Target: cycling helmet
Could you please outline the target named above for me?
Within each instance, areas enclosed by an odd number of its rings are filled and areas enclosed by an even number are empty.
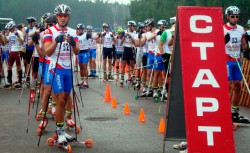
[[[117,31],[118,34],[123,33],[123,28],[120,27]]]
[[[52,15],[53,14],[48,12],[44,14],[41,18],[44,20],[48,17]]]
[[[250,18],[247,23],[249,26],[250,24]]]
[[[57,20],[55,15],[53,14],[52,14],[46,18],[45,21],[45,22],[49,23],[53,22],[51,23],[57,23]]]
[[[80,23],[78,24],[77,25],[77,29],[84,29],[85,27],[85,25],[81,23]]]
[[[14,21],[11,21],[7,23],[5,27],[5,28],[9,30],[10,29],[14,27],[16,26],[14,25],[16,25]]]
[[[134,21],[128,21],[127,26],[136,26],[136,22]]]
[[[108,27],[109,27],[109,24],[105,23],[103,23],[103,28]]]
[[[145,26],[148,26],[154,23],[154,19],[153,18],[145,20]]]
[[[64,4],[61,4],[57,6],[54,11],[55,14],[71,14],[71,8],[68,6]]]
[[[31,16],[29,17],[27,17],[27,19],[28,23],[35,22],[36,22],[36,18]]]
[[[88,25],[87,28],[87,30],[93,30],[93,27],[90,25]]]
[[[142,22],[138,22],[138,28],[144,28],[145,26],[146,25]]]
[[[172,24],[176,22],[176,17],[171,17],[170,20],[170,24]]]
[[[225,14],[228,15],[233,15],[231,14],[239,15],[240,13],[240,9],[236,6],[230,6],[225,10]]]

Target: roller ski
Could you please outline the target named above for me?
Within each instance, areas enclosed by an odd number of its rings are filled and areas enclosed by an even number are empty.
[[[71,153],[72,151],[71,145],[67,144],[69,143],[73,143],[81,145],[86,145],[87,148],[91,148],[92,147],[94,143],[92,139],[86,139],[86,141],[84,142],[78,141],[73,137],[67,134],[63,129],[63,127],[57,127],[56,133],[55,133],[53,138],[48,138],[47,141],[47,145],[50,146],[54,146],[52,145],[57,144],[59,148],[62,148],[68,151],[68,153]]]
[[[78,87],[81,88],[89,88],[89,86],[87,80],[83,80]]]
[[[87,77],[89,78],[93,78],[94,79],[99,77],[96,75],[96,71],[94,70],[95,71],[91,71],[89,76]]]
[[[147,97],[147,95],[148,89],[145,87],[143,87],[141,93],[137,92],[134,96],[134,97],[136,100],[143,97]]]
[[[37,132],[38,136],[41,136],[42,132],[44,132],[46,128],[48,123],[48,119],[46,117],[42,117],[42,119],[38,127],[38,131]]]
[[[75,122],[72,120],[71,116],[67,116],[65,120],[67,126],[67,130],[68,129],[76,130],[76,133],[79,134],[81,130],[82,129],[78,126],[75,126]]]
[[[153,94],[154,102],[157,103],[158,103],[160,95],[159,94],[158,90],[154,90]]]

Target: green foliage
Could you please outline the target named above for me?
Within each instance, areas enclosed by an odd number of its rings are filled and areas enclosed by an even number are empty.
[[[78,23],[82,23],[86,25],[90,24],[95,27],[101,27],[103,22],[107,22],[112,26],[115,20],[118,24],[123,26],[125,20],[129,15],[129,10],[128,6],[116,3],[109,3],[105,0],[94,0],[96,1],[88,0],[31,0],[0,0],[0,4],[1,8],[0,15],[1,18],[11,18],[17,23],[23,23],[27,24],[26,18],[29,16],[33,16],[37,18],[37,22],[39,22],[42,15],[47,12],[54,12],[55,7],[60,4],[66,4],[70,6],[72,10],[72,12],[69,24],[70,27],[75,28]]]
[[[239,22],[240,25],[246,26],[246,22],[250,19],[250,1],[248,0],[131,0],[131,5],[129,6],[130,12],[130,18],[136,21],[145,21],[145,19],[153,17],[156,21],[160,20],[161,19],[166,19],[168,22],[170,17],[175,16],[177,6],[216,6],[223,7],[223,11],[229,6],[230,6],[234,5],[239,7],[241,11]],[[226,21],[226,16],[224,15],[224,11],[223,12],[223,16]]]

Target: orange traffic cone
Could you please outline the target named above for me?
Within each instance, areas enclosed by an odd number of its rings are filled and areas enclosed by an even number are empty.
[[[141,108],[140,113],[138,120],[140,122],[146,122],[146,118],[144,112],[143,108],[142,110]]]
[[[106,87],[105,95],[104,100],[104,102],[111,102],[111,93],[109,84],[107,84]]]
[[[129,115],[130,114],[130,110],[129,105],[126,101],[124,108],[124,113],[125,115]]]
[[[117,108],[117,102],[115,96],[113,99],[112,97],[112,102],[111,107],[113,108]]]
[[[162,117],[159,124],[158,131],[160,133],[165,133],[165,122],[163,118]]]

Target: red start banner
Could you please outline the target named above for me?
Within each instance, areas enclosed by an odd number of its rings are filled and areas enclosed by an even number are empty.
[[[186,130],[188,149],[188,153],[235,153],[235,148],[234,144],[232,118],[231,113],[228,82],[227,77],[225,51],[225,47],[223,29],[223,18],[222,20],[223,12],[221,7],[178,7],[178,19],[180,42],[182,75],[183,85],[184,104],[185,110]]]

